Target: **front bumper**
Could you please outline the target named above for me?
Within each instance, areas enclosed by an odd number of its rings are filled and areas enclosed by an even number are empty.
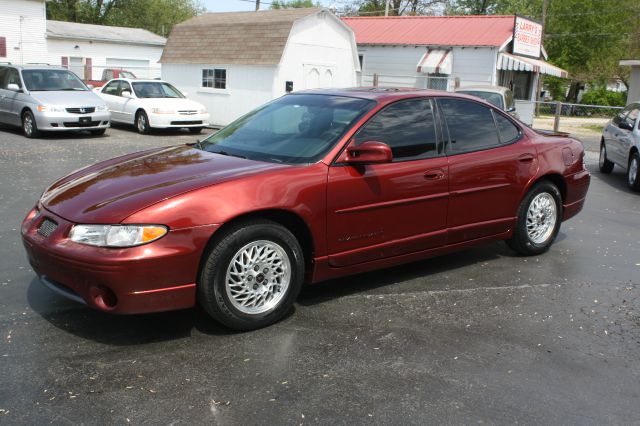
[[[111,120],[111,113],[107,110],[103,111],[96,111],[92,113],[84,114],[76,114],[64,112],[34,112],[38,130],[49,131],[90,130],[94,130],[108,128]]]
[[[154,128],[178,128],[201,127],[205,127],[209,125],[210,117],[210,113],[200,114],[160,114],[150,113],[149,118],[150,126]]]
[[[41,215],[34,217],[33,209],[26,217],[21,227],[22,238],[29,262],[44,284],[61,295],[73,300],[82,301],[92,308],[107,312],[126,314],[157,312],[194,307],[196,298],[196,282],[202,253],[211,235],[219,225],[214,225],[172,230],[164,237],[149,244],[131,248],[117,249],[96,247],[75,243],[69,240],[68,235],[74,224],[40,207]],[[55,222],[58,227],[45,237],[38,231],[45,218]]]

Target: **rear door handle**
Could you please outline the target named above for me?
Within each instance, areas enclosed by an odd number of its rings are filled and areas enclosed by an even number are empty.
[[[535,158],[533,154],[523,154],[518,157],[518,161],[523,162],[532,162],[534,159]]]
[[[426,180],[438,180],[444,178],[445,174],[442,170],[430,170],[426,172],[423,175]]]

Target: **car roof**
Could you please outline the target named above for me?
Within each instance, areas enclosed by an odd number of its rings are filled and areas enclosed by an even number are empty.
[[[411,98],[415,97],[436,96],[448,96],[455,95],[451,92],[437,90],[396,87],[352,87],[354,88],[334,89],[312,89],[293,92],[292,95],[303,94],[317,94],[337,96],[354,97],[382,101],[390,99]]]
[[[488,85],[471,85],[469,86],[460,87],[455,89],[456,92],[463,91],[478,91],[496,93],[504,94],[505,92],[510,91],[510,89],[502,86]]]

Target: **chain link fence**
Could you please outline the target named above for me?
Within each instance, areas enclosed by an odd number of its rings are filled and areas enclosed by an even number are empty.
[[[603,129],[609,120],[621,111],[624,107],[579,104],[556,102],[533,102],[535,107],[535,115],[532,128],[550,130],[569,133],[578,137],[591,140],[599,140],[602,134]]]

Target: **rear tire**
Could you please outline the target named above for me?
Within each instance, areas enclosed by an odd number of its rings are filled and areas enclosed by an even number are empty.
[[[34,116],[31,111],[28,110],[23,113],[22,118],[22,128],[24,135],[28,138],[36,138],[40,137],[41,133],[38,129],[36,121]]]
[[[627,180],[629,188],[635,191],[640,192],[640,155],[638,152],[634,152],[631,156],[628,166],[627,171]]]
[[[203,128],[199,127],[194,127],[196,128],[191,127],[193,128],[189,128],[190,133],[195,134],[200,134],[202,132]]]
[[[226,231],[209,251],[201,271],[198,286],[199,303],[215,319],[230,328],[243,331],[265,327],[278,321],[290,310],[301,289],[304,277],[304,258],[302,249],[294,235],[287,229],[277,223],[265,220],[258,220],[240,224]]]
[[[521,202],[517,212],[517,223],[512,237],[506,241],[511,248],[520,254],[526,256],[538,255],[547,251],[555,239],[559,230],[562,219],[562,200],[560,192],[553,183],[544,180],[537,183],[530,189]]]
[[[149,134],[151,129],[148,118],[147,114],[143,111],[139,111],[136,116],[136,127],[137,131],[141,134]]]
[[[610,174],[614,167],[614,163],[610,161],[607,157],[606,150],[606,146],[604,141],[602,139],[600,149],[599,164],[599,168],[602,173],[606,174]]]

